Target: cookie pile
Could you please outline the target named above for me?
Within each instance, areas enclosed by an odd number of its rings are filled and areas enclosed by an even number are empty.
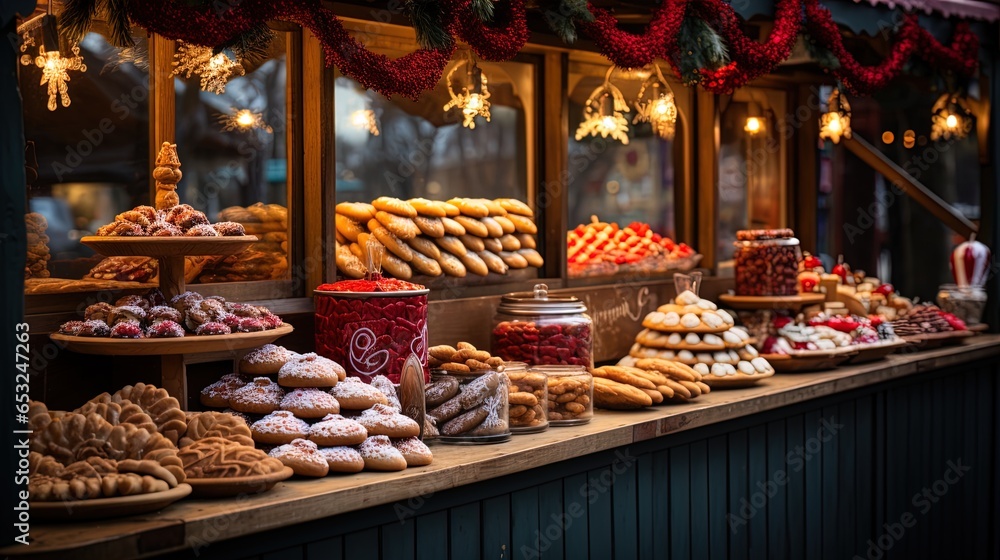
[[[473,345],[467,342],[460,342],[454,347],[447,345],[439,345],[430,348],[428,362],[429,367],[451,372],[464,373],[501,369],[504,363],[503,359],[490,355],[488,351],[479,350]]]
[[[173,297],[168,302],[159,289],[152,289],[144,295],[131,295],[122,297],[113,305],[106,302],[99,302],[86,308],[83,321],[70,321],[61,325],[58,332],[65,335],[132,339],[149,338],[175,338],[190,335],[219,335],[244,332],[256,332],[274,329],[283,325],[281,318],[271,313],[267,308],[241,303],[229,302],[218,296],[205,297],[195,292],[186,292]]]
[[[114,221],[99,228],[96,232],[98,236],[133,237],[149,236],[162,237],[188,236],[195,237],[242,236],[246,234],[242,225],[235,222],[219,222],[212,224],[205,214],[186,204],[179,204],[166,210],[158,210],[150,206],[141,205],[117,215]]]
[[[47,227],[47,221],[43,215],[38,213],[26,213],[25,218],[27,250],[27,257],[25,265],[25,279],[34,278],[50,278],[50,273],[46,267],[51,257],[48,245],[49,237],[46,233]]]
[[[711,301],[701,298],[690,291],[684,291],[677,296],[673,302],[662,306],[647,315],[642,323],[645,329],[638,334],[628,356],[621,361],[619,365],[634,366],[640,358],[656,358],[675,361],[690,366],[703,377],[706,384],[731,382],[736,379],[770,376],[775,372],[771,366],[750,343],[750,337],[744,329],[734,326],[734,318]]]
[[[905,312],[891,323],[892,328],[897,336],[904,337],[946,332],[966,330],[967,328],[963,321],[952,314],[945,312],[933,304],[920,304]]]
[[[259,239],[244,252],[219,259],[204,268],[197,278],[198,283],[207,283],[269,280],[282,278],[288,271],[288,213],[286,207],[276,204],[257,203],[247,207],[235,206],[224,209],[219,213],[219,221],[240,223],[248,235],[255,235]]]
[[[363,253],[369,237],[377,240],[388,249],[382,260],[382,269],[397,278],[408,279],[415,275],[464,277],[469,274],[486,277],[489,273],[504,274],[511,268],[541,267],[544,263],[536,248],[537,229],[531,208],[516,199],[486,199],[454,198],[446,202],[418,198],[407,201],[389,197],[380,197],[370,204],[346,202],[336,205],[337,265],[341,273],[351,278],[362,278],[365,273],[365,257]]]
[[[237,414],[243,415],[249,425],[249,437],[269,454],[301,476],[325,476],[331,472],[351,473],[363,470],[392,471],[429,464],[433,458],[430,451],[418,438],[420,430],[416,422],[402,414],[395,387],[387,378],[377,375],[369,386],[357,378],[347,378],[345,370],[336,362],[312,353],[299,354],[269,343],[245,355],[239,363],[240,373],[229,374],[202,390],[201,403],[216,408],[230,407]]]
[[[463,372],[455,372],[459,376],[445,375],[437,376],[425,391],[427,416],[432,422],[435,428],[432,433],[438,432],[442,438],[476,438],[509,436],[509,382],[505,374],[499,371],[490,371],[472,379],[460,378]]]
[[[701,374],[689,366],[669,360],[653,358],[638,359],[634,367],[619,365],[596,368],[591,372],[594,377],[594,404],[599,408],[619,410],[637,409],[670,401],[684,402],[710,392],[710,387],[704,382]]]
[[[29,402],[28,421],[31,431],[29,450],[29,492],[33,501],[61,501],[105,498],[166,491],[184,482],[186,474],[176,444],[187,428],[186,416],[180,409],[178,401],[161,389],[140,383],[134,386],[127,386],[113,394],[103,393],[73,412],[51,411],[41,402]]]
[[[277,473],[284,469],[284,465],[277,459],[268,456],[266,452],[255,448],[249,427],[242,417],[222,412],[209,411],[189,413],[187,417],[187,430],[179,441],[180,449],[178,454],[182,461],[187,479],[210,479],[245,477]]]

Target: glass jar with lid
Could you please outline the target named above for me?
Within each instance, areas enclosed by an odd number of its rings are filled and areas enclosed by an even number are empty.
[[[492,353],[508,361],[520,361],[531,365],[577,365],[588,369],[593,367],[593,323],[587,312],[587,306],[577,297],[550,295],[546,284],[536,284],[532,292],[519,292],[509,293],[502,297],[496,313],[492,335]]]
[[[527,364],[520,362],[506,362],[505,370],[510,382],[509,396],[510,416],[510,427],[512,434],[543,432],[548,426],[547,408],[548,404],[548,377],[542,373],[527,370]]]
[[[548,379],[548,412],[549,424],[553,426],[563,426],[584,424],[589,422],[593,416],[593,377],[584,366],[554,365],[549,366],[534,366],[529,368],[529,372],[545,375]]]
[[[773,229],[771,230],[742,230],[737,233],[737,240],[735,244],[735,287],[737,296],[792,296],[798,293],[797,277],[798,273],[798,263],[802,259],[798,240],[791,229]]]
[[[488,370],[465,373],[440,370],[433,370],[432,375],[432,386],[440,386],[442,390],[441,403],[428,410],[426,414],[435,422],[439,432],[438,441],[445,443],[476,444],[507,442],[511,436],[508,399],[510,383],[505,371]]]

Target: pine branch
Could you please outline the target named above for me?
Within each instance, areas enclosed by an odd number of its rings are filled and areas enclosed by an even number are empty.
[[[131,32],[131,24],[128,14],[128,0],[105,0],[104,13],[104,17],[108,24],[110,32],[110,41],[112,45],[122,48],[129,48],[134,46],[135,42]]]
[[[568,44],[574,43],[577,37],[577,33],[575,24],[572,18],[563,15],[553,10],[544,10],[543,15],[546,22],[555,34],[564,42]]]
[[[434,49],[446,48],[452,44],[453,38],[443,26],[443,15],[441,5],[438,0],[407,0],[405,4],[406,11],[415,29],[418,42],[423,48]]]
[[[237,36],[212,50],[214,54],[227,50],[231,50],[236,59],[242,64],[255,63],[268,57],[271,42],[274,37],[274,32],[265,24],[260,24]]]
[[[72,43],[80,40],[90,28],[93,20],[96,16],[98,11],[98,0],[65,0],[62,11],[59,15],[58,23],[61,31],[68,41]]]
[[[494,5],[492,0],[470,0],[470,6],[474,14],[483,22],[488,22],[492,20],[494,13]]]
[[[695,82],[700,78],[699,69],[716,69],[728,63],[728,54],[727,49],[720,36],[705,21],[695,17],[685,17],[678,34],[678,49],[675,62],[680,70],[683,78],[686,82]]]
[[[827,49],[819,44],[811,37],[807,37],[805,44],[810,55],[820,66],[833,70],[840,68],[840,62],[829,49]]]

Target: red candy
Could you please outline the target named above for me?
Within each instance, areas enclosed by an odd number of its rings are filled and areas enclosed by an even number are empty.
[[[370,280],[344,280],[334,283],[323,284],[318,287],[316,291],[327,292],[357,292],[361,293],[384,292],[395,292],[402,291],[423,290],[427,288],[425,286],[392,278],[379,278]]]
[[[111,338],[118,338],[137,339],[143,337],[142,327],[138,323],[129,321],[117,323],[114,327],[111,328],[110,335]]]
[[[265,330],[264,324],[262,323],[260,319],[252,318],[240,318],[237,329],[233,329],[237,332],[259,332]]]
[[[591,353],[592,339],[591,327],[584,323],[556,324],[539,325],[531,321],[503,321],[497,325],[493,332],[493,342],[492,353],[508,361],[521,361],[533,365],[582,365],[589,368],[593,365]]]
[[[171,320],[164,320],[150,326],[147,330],[146,336],[150,338],[159,338],[182,337],[185,335],[184,328],[176,322]]]

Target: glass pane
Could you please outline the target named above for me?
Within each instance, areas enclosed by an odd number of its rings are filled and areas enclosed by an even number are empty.
[[[951,281],[947,263],[951,249],[961,240],[929,212],[842,146],[829,144],[818,151],[820,170],[819,184],[818,251],[831,264],[841,255],[854,269],[893,283],[902,295],[933,299],[940,284]],[[974,122],[971,133],[964,138],[931,140],[931,108],[942,93],[913,83],[901,82],[870,98],[851,98],[853,132],[878,149],[920,182],[971,220],[979,220],[980,168]]]
[[[785,140],[780,133],[780,122],[777,116],[783,114],[783,95],[779,92],[768,92],[746,88],[725,107],[720,116],[720,139],[718,169],[718,216],[716,244],[717,260],[721,262],[731,260],[737,231],[743,229],[756,229],[782,227],[784,223]]]
[[[149,173],[148,70],[145,65],[128,62],[118,64],[119,50],[113,47],[99,33],[88,33],[78,45],[87,67],[86,72],[69,70],[68,92],[71,100],[70,106],[49,111],[46,87],[41,85],[41,70],[33,64],[20,66],[19,82],[24,106],[25,135],[28,143],[27,162],[36,170],[28,172],[28,195],[30,212],[38,214],[28,218],[29,231],[39,237],[29,237],[29,260],[26,278],[80,279],[103,258],[78,242],[80,237],[93,234],[100,226],[112,222],[118,213],[149,202]],[[31,281],[25,289],[31,292],[40,289],[38,281]],[[140,37],[137,52],[146,52],[146,40]],[[37,47],[29,47],[26,54],[37,56]]]
[[[361,87],[354,79],[337,74],[335,92],[336,150],[336,185],[338,201],[370,201],[383,195],[406,199],[417,197],[444,200],[454,197],[513,198],[528,200],[528,139],[533,128],[534,65],[519,62],[491,63],[477,62],[488,80],[490,123],[482,117],[475,117],[475,128],[463,127],[461,113],[454,110],[446,113],[443,108],[451,99],[445,76],[434,90],[422,94],[417,102],[398,97],[390,99]],[[456,83],[464,74],[464,66],[454,74]],[[369,114],[375,125],[369,125]],[[446,73],[457,64],[453,62]]]
[[[272,42],[266,58],[251,65],[244,65],[245,75],[229,79],[222,94],[201,90],[198,75],[175,77],[176,143],[184,175],[177,189],[180,200],[204,212],[214,221],[234,221],[242,223],[248,234],[256,235],[261,241],[242,254],[222,259],[211,259],[197,275],[188,270],[188,276],[200,283],[265,280],[284,278],[288,275],[287,150],[287,85],[286,34],[278,33]]]
[[[604,80],[603,76],[584,76],[571,73],[570,82],[576,82],[570,95],[569,121],[569,186],[570,192],[568,213],[570,226],[589,223],[595,214],[602,222],[616,222],[623,227],[635,221],[649,224],[652,230],[668,237],[675,238],[674,203],[674,141],[662,139],[654,133],[648,123],[630,124],[635,112],[626,115],[630,122],[629,144],[625,145],[610,138],[590,136],[577,141],[574,134],[581,122],[588,97]],[[639,79],[625,80],[612,79],[627,100],[636,98],[641,83]],[[684,134],[678,121],[677,134]]]

